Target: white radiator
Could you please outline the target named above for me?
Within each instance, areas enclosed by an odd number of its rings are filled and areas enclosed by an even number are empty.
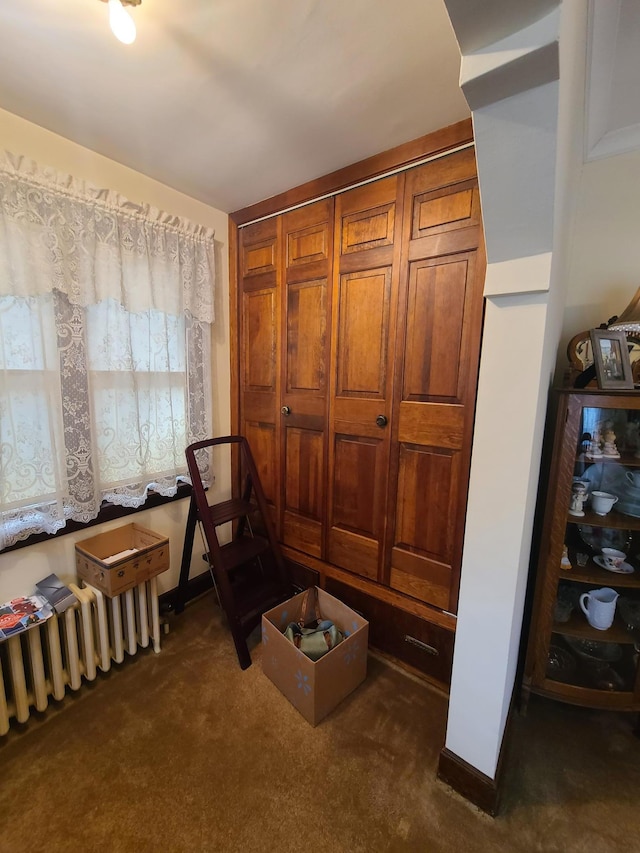
[[[40,625],[0,643],[0,735],[7,734],[12,717],[22,723],[28,719],[32,707],[44,712],[51,696],[57,700],[63,699],[67,685],[73,690],[79,690],[83,678],[90,681],[96,678],[97,670],[109,671],[112,661],[122,662],[126,653],[134,655],[139,647],[146,648],[151,642],[156,653],[160,652],[160,632],[157,580],[155,576],[135,588],[109,599],[96,589],[88,585],[83,588],[68,584],[79,601],[60,615],[54,615]]]

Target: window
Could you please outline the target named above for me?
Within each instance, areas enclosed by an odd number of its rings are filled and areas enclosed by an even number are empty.
[[[35,533],[55,533],[70,519],[86,523],[96,517],[103,501],[129,507],[142,506],[150,489],[164,495],[175,494],[179,481],[188,479],[184,451],[189,443],[210,436],[210,331],[213,318],[213,232],[146,207],[136,206],[107,191],[96,190],[6,154],[0,160],[0,550]]]

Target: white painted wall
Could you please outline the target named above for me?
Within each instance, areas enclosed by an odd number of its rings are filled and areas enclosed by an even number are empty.
[[[612,316],[621,314],[640,285],[640,150],[590,162],[583,164],[577,195],[568,271],[568,290],[559,361],[559,365],[566,366],[565,352],[568,341],[580,331],[595,327]]]
[[[0,147],[31,158],[43,166],[49,166],[100,187],[114,190],[137,203],[148,203],[160,209],[215,229],[216,285],[215,307],[216,319],[213,332],[212,351],[213,385],[212,394],[214,434],[224,435],[230,432],[229,274],[228,269],[228,218],[226,214],[191,198],[132,170],[0,109]],[[143,511],[125,519],[90,528],[77,534],[70,534],[0,555],[0,603],[16,595],[31,594],[35,582],[54,571],[67,582],[74,579],[74,542],[132,521],[170,537],[171,569],[159,577],[159,587],[162,592],[176,586],[180,567],[188,500],[181,500],[155,509]],[[216,472],[215,494],[227,496],[230,492],[230,471],[227,467]],[[195,547],[191,576],[202,573],[201,548]]]
[[[459,605],[446,741],[446,748],[490,778],[494,778],[515,676],[526,584],[548,382],[541,388],[545,338],[548,319],[548,293],[502,296],[487,301],[479,385]],[[526,352],[526,358],[513,358],[513,352]]]

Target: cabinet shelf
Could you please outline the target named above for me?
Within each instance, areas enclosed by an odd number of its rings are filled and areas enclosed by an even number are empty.
[[[584,454],[579,454],[576,458],[576,463],[585,465],[586,466],[594,464],[621,464],[627,467],[640,467],[640,457],[636,457],[634,453],[623,452],[619,457],[607,457],[591,458]]]
[[[630,529],[628,530],[640,529],[640,518],[626,515],[616,512],[615,508],[605,516],[600,515],[588,509],[585,512],[583,516],[577,516],[567,513],[567,523],[578,525],[582,524],[591,526],[615,529]]]
[[[587,621],[581,610],[578,614],[574,612],[567,622],[554,622],[552,629],[553,633],[606,643],[628,644],[633,645],[635,641],[624,625],[616,617],[611,627],[605,631],[601,631],[592,627]]]
[[[535,692],[548,698],[556,699],[560,698],[570,704],[599,709],[607,709],[621,711],[634,711],[638,708],[633,691],[618,691],[614,692],[555,681],[551,679],[545,679],[543,683]]]
[[[577,583],[592,584],[598,586],[607,586],[615,588],[621,587],[628,588],[640,588],[640,571],[636,570],[633,574],[621,574],[607,571],[599,567],[590,560],[585,567],[574,566],[569,570],[562,570],[560,580]]]

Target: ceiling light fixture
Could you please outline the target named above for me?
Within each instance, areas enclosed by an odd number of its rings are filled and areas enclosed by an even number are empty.
[[[132,44],[136,37],[136,28],[134,20],[124,7],[127,6],[139,6],[142,0],[102,0],[108,3],[109,11],[109,18],[110,26],[114,35],[124,44]]]

